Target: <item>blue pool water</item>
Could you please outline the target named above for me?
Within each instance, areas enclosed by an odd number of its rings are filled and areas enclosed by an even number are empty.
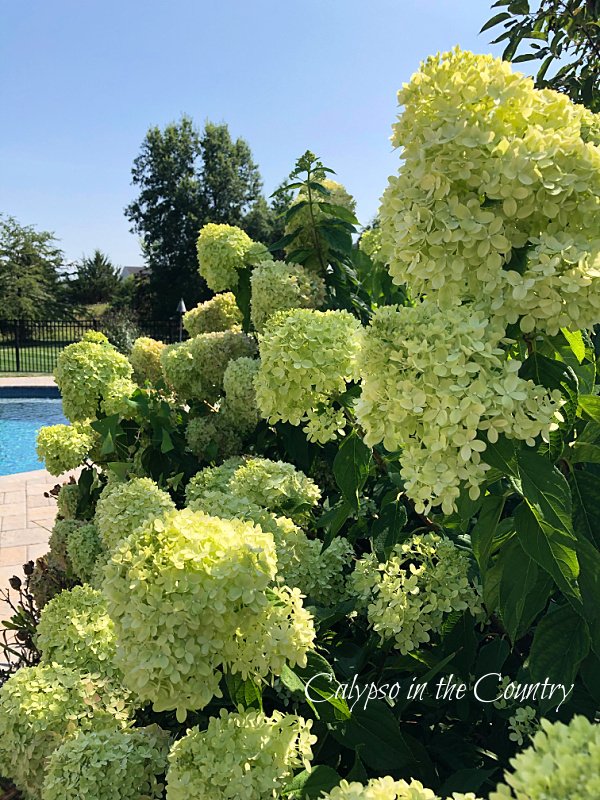
[[[62,409],[61,399],[52,397],[0,397],[0,476],[16,473],[42,469],[43,465],[38,459],[35,448],[37,431],[43,426],[66,422]]]

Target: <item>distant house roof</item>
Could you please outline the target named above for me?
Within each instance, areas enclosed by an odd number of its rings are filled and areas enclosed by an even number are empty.
[[[120,279],[122,280],[133,275],[141,274],[146,271],[146,266],[124,266],[121,268]]]

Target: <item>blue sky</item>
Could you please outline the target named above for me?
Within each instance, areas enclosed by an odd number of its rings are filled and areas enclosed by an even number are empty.
[[[308,148],[317,153],[357,198],[359,218],[366,223],[375,213],[388,176],[398,168],[398,156],[389,146],[390,127],[397,113],[396,92],[428,54],[460,44],[464,48],[490,53],[489,34],[477,35],[491,13],[485,0],[165,0],[5,0],[0,3],[0,64],[2,83],[0,142],[0,212],[56,233],[69,261],[100,247],[118,264],[142,263],[138,244],[122,211],[135,193],[130,184],[130,168],[149,125],[163,125],[187,113],[201,126],[207,120],[228,123],[233,135],[246,137],[261,169],[267,194],[288,174],[296,158]]]

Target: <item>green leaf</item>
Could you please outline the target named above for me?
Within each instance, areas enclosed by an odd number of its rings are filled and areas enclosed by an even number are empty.
[[[343,498],[356,510],[359,505],[359,495],[368,477],[372,460],[372,452],[363,442],[354,431],[343,441],[336,455],[333,464],[333,473],[337,484],[341,491]]]
[[[548,679],[550,683],[563,684],[568,690],[574,682],[581,662],[589,654],[590,640],[585,622],[568,604],[553,610],[549,611],[539,623],[536,628],[530,653],[528,666],[534,681],[542,681]],[[563,698],[563,693],[543,702],[544,709],[555,708]]]
[[[172,439],[168,431],[163,428],[162,433],[161,448],[161,452],[164,454],[168,453],[175,449]]]
[[[576,545],[580,564],[580,574],[579,583],[581,591],[583,607],[583,617],[587,623],[593,650],[600,657],[600,551],[586,539],[579,539]]]
[[[250,679],[245,680],[237,673],[232,674],[226,673],[225,680],[230,699],[236,708],[240,705],[247,709],[252,708],[262,710],[262,692],[260,687]]]
[[[553,587],[553,581],[549,574],[538,567],[537,563],[526,554],[517,540],[513,540],[506,549],[499,591],[500,613],[506,629],[512,641],[516,641],[527,632],[535,619],[544,608],[548,600]]]
[[[388,559],[395,545],[403,539],[404,528],[407,522],[407,514],[405,506],[401,501],[397,491],[393,491],[384,497],[378,519],[374,521],[371,531],[375,551],[383,562]]]
[[[499,522],[501,518],[505,503],[505,497],[488,494],[483,500],[481,510],[477,521],[471,533],[472,549],[482,574],[486,571],[489,559],[493,549],[493,544]]]
[[[567,449],[565,453],[565,457],[571,464],[586,463],[600,463],[600,446],[595,444],[591,444],[584,442],[576,441],[573,446]]]
[[[339,692],[335,695],[340,685],[331,666],[325,658],[312,650],[307,657],[307,665],[303,667],[297,666],[292,669],[286,665],[281,672],[281,680],[288,689],[293,692],[301,692],[317,717],[321,719],[324,713],[327,718],[331,720],[349,719],[351,715],[348,705]],[[333,714],[326,712],[329,705]]]
[[[359,750],[363,762],[371,768],[384,774],[389,771],[405,770],[415,760],[409,745],[405,740],[395,716],[384,702],[375,700],[363,706],[356,706],[350,719],[342,725],[336,726],[331,732],[336,741],[353,751]]]
[[[580,607],[580,594],[577,582],[579,574],[579,564],[575,547],[575,540],[554,530],[544,530],[532,510],[527,504],[523,503],[515,511],[514,518],[517,535],[523,550],[551,576],[559,587],[572,603]]]
[[[600,547],[600,478],[588,471],[576,469],[570,474],[570,483],[573,501],[573,519],[574,529],[579,538],[584,538],[592,542],[596,547]],[[594,445],[587,445],[588,448]]]
[[[600,424],[600,397],[595,395],[581,395],[579,398],[579,405],[584,414],[595,422]]]
[[[530,450],[520,450],[517,456],[523,496],[533,512],[542,528],[549,534],[555,530],[572,536],[573,532],[572,523],[572,506],[570,490],[567,480],[561,472],[544,458]]]
[[[320,211],[324,212],[326,214],[342,220],[353,225],[358,225],[359,223],[353,212],[343,206],[326,202],[319,202],[318,206]]]
[[[243,319],[242,324],[242,328],[247,333],[250,329],[251,295],[251,271],[250,267],[245,267],[237,271],[238,278],[237,285],[232,289],[238,306],[242,314]]]
[[[330,544],[333,539],[341,529],[353,510],[353,506],[344,499],[341,502],[322,514],[316,522],[318,528],[324,528],[328,534],[325,540],[325,544]]]
[[[517,461],[517,443],[513,440],[508,439],[502,434],[496,443],[487,443],[486,449],[482,456],[483,460],[490,466],[497,470],[502,475],[509,476],[519,480],[519,469]]]
[[[583,337],[582,332],[578,330],[579,331],[572,332],[565,328],[561,329],[561,333],[568,343],[573,353],[581,365],[586,356],[586,346]]]
[[[497,14],[487,21],[480,30],[479,33],[482,33],[489,29],[510,18],[511,15],[507,12],[503,12]]]
[[[283,792],[284,796],[293,793],[302,800],[310,800],[322,797],[322,793],[328,793],[341,782],[341,777],[335,770],[328,766],[324,765],[318,765],[312,768],[310,772],[305,770],[294,777],[291,782],[287,784]]]

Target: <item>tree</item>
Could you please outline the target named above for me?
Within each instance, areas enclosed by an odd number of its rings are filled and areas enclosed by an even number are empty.
[[[76,276],[70,283],[69,287],[73,298],[77,302],[87,304],[107,302],[111,300],[117,290],[119,282],[119,270],[114,266],[106,255],[96,248],[92,257],[84,256],[78,264]]]
[[[506,42],[503,58],[514,63],[537,60],[541,62],[536,77],[537,88],[549,87],[565,93],[575,102],[585,105],[595,112],[600,111],[600,0],[540,0],[532,10],[529,0],[501,0],[494,4],[494,8],[507,8],[492,17],[482,28],[482,32],[502,24],[505,30],[493,43]]]
[[[17,318],[42,319],[64,314],[66,307],[66,297],[60,273],[64,258],[61,250],[57,247],[54,234],[47,231],[38,231],[32,226],[23,226],[14,218],[0,216],[0,314],[5,319]]]
[[[247,143],[242,139],[233,140],[226,124],[207,123],[203,131],[199,132],[189,117],[183,116],[179,122],[171,123],[164,128],[154,127],[148,131],[132,170],[132,182],[139,190],[138,198],[124,210],[135,231],[141,235],[149,271],[154,313],[161,316],[172,314],[181,296],[189,307],[211,295],[197,271],[196,241],[200,228],[208,222],[226,223],[242,226],[255,238],[269,240],[272,228],[272,214],[261,195],[262,184],[259,172]]]

